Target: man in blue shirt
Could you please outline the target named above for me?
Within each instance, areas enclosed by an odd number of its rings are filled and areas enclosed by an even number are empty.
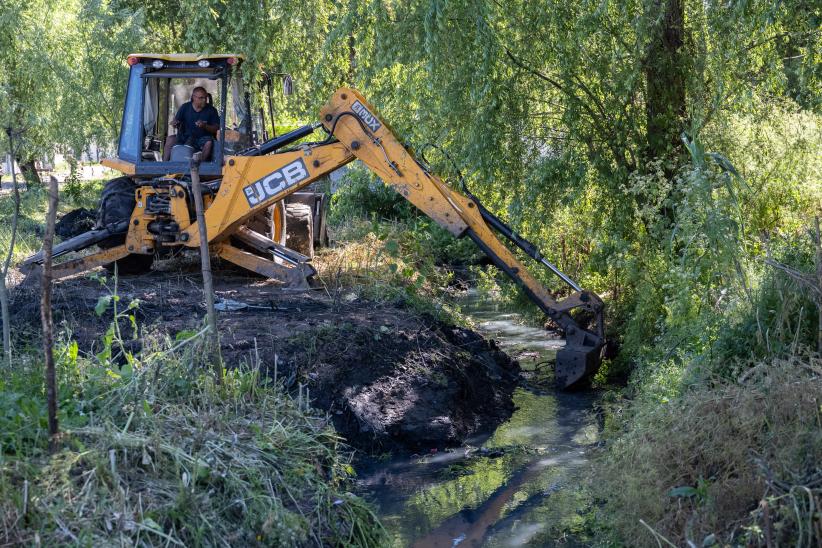
[[[197,86],[192,92],[191,100],[180,107],[173,120],[171,125],[178,129],[177,136],[168,136],[164,152],[164,161],[169,161],[172,147],[176,144],[190,145],[195,151],[202,151],[202,160],[209,160],[213,148],[214,138],[220,127],[219,114],[213,106],[207,103],[208,94],[204,88]]]

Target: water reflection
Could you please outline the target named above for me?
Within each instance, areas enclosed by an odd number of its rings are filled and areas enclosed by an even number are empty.
[[[394,546],[446,547],[549,545],[558,530],[572,530],[582,524],[578,511],[583,502],[578,486],[588,447],[597,441],[598,433],[596,422],[589,412],[597,396],[591,393],[563,393],[550,389],[533,389],[550,385],[537,381],[550,379],[550,370],[537,369],[527,387],[516,389],[513,398],[517,408],[512,417],[482,443],[452,451],[383,463],[361,474],[360,483],[378,504],[381,519],[391,534]],[[544,330],[520,324],[520,315],[501,311],[493,304],[482,303],[475,295],[469,295],[461,304],[486,337],[494,338],[508,353],[519,358],[525,372],[553,358],[565,341],[547,338]]]

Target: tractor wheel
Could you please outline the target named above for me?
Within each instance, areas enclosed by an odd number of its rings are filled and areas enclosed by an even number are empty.
[[[285,207],[283,201],[279,201],[265,210],[256,214],[246,221],[245,226],[258,233],[270,238],[277,243],[281,245],[285,245],[285,241],[283,227],[283,218],[285,215]]]
[[[290,204],[286,204],[286,246],[289,248],[310,258],[314,258],[314,244],[312,208],[307,205],[299,203],[294,203]]]
[[[102,192],[97,213],[96,227],[101,228],[130,218],[136,204],[135,197],[135,183],[128,177],[120,177],[111,180],[106,183]],[[110,272],[114,272],[116,262],[118,274],[139,274],[150,270],[154,259],[154,255],[133,254],[106,265],[105,268]],[[101,249],[107,249],[121,245],[125,242],[126,234],[117,234],[97,243]]]

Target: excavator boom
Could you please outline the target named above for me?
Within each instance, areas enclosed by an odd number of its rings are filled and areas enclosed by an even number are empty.
[[[469,236],[495,264],[521,287],[523,291],[541,310],[565,331],[566,347],[558,352],[555,373],[557,385],[563,389],[573,386],[590,377],[599,368],[605,340],[604,331],[603,302],[595,293],[583,290],[539,253],[535,246],[519,236],[490,212],[472,195],[465,195],[453,189],[432,173],[403,146],[388,125],[380,119],[375,110],[355,89],[341,88],[321,110],[321,118],[326,129],[384,181],[456,237]],[[573,294],[558,302],[549,292],[496,236],[495,231],[522,249],[532,258],[550,269],[574,289]],[[569,313],[573,308],[582,308],[594,314],[594,331],[582,328]]]
[[[227,156],[221,179],[207,183],[204,190],[206,235],[212,250],[225,259],[266,276],[305,286],[305,279],[314,273],[307,258],[249,229],[245,223],[269,207],[357,158],[381,179],[455,237],[470,237],[495,264],[519,285],[528,298],[565,331],[567,345],[557,353],[556,382],[561,389],[571,387],[590,377],[599,368],[604,341],[603,302],[595,293],[584,290],[541,255],[534,245],[516,234],[469,193],[459,193],[434,174],[405,147],[373,108],[356,90],[341,87],[321,110],[321,122],[273,139],[234,156]],[[182,177],[166,177],[138,185],[135,189],[135,206],[127,225],[122,222],[81,235],[58,246],[61,253],[79,250],[118,235],[125,243],[54,267],[55,279],[134,255],[152,255],[158,248],[181,247],[199,248],[199,227],[190,214],[191,185]],[[558,302],[496,235],[506,238],[532,258],[555,273],[574,290],[569,296]],[[329,135],[323,142],[292,145],[296,141],[322,126]],[[581,326],[569,312],[574,309],[586,310],[595,318],[592,330]],[[24,261],[24,266],[43,262],[39,253]],[[246,248],[233,245],[239,240]]]

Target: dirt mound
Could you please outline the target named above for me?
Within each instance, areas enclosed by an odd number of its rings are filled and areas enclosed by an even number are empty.
[[[64,240],[66,240],[93,229],[96,221],[95,213],[85,208],[78,208],[67,213],[58,220],[55,225],[55,234]]]
[[[314,406],[328,410],[339,432],[354,446],[369,451],[407,450],[414,451],[457,445],[468,437],[490,431],[514,412],[511,397],[520,368],[493,344],[470,330],[449,326],[405,308],[402,303],[380,304],[323,292],[291,293],[279,289],[271,282],[219,270],[214,284],[218,302],[246,305],[239,310],[224,310],[218,317],[223,357],[227,365],[256,364],[297,393],[307,394]],[[203,326],[204,309],[200,276],[194,271],[156,272],[119,279],[118,288],[121,310],[136,298],[141,304],[134,310],[142,338],[147,332],[174,335]],[[99,298],[110,293],[99,281],[89,278],[72,278],[56,284],[53,298],[55,321],[66,323],[83,352],[99,352],[103,335],[113,320],[111,309],[99,318],[94,310]],[[34,334],[40,318],[35,294],[18,291],[12,305],[17,326],[28,324]],[[125,338],[131,338],[129,320],[122,319],[120,326]],[[132,343],[131,350],[140,349],[139,340]]]
[[[509,417],[513,411],[511,395],[518,373],[518,366],[494,345],[474,332],[423,318],[415,318],[406,311],[389,308],[365,322],[345,322],[320,328],[294,339],[282,349],[283,355],[290,356],[287,366],[308,380],[317,405],[331,412],[336,428],[355,446],[373,451],[396,449],[423,450],[456,445],[472,435],[488,430]]]

